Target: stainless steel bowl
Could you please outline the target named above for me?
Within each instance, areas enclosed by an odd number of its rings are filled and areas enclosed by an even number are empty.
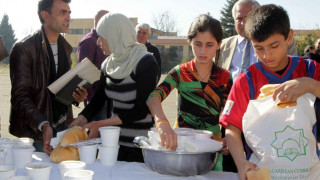
[[[208,172],[213,168],[216,163],[217,159],[217,152],[192,153],[188,152],[179,152],[163,151],[150,149],[146,148],[142,148],[145,163],[148,168],[154,171],[158,172],[162,174],[180,176],[191,176],[204,174]]]

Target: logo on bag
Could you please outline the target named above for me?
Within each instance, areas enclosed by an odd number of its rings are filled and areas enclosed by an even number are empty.
[[[295,129],[289,126],[286,126],[283,131],[279,131],[275,132],[275,139],[271,144],[271,146],[275,148],[277,152],[277,156],[280,157],[285,157],[292,161],[294,161],[295,158],[299,156],[305,156],[306,154],[306,147],[308,146],[309,140],[305,137],[303,129]]]

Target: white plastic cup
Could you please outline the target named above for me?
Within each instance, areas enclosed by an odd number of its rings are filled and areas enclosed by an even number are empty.
[[[31,177],[25,176],[13,176],[7,179],[8,180],[32,180]]]
[[[31,162],[32,160],[32,154],[35,150],[36,149],[32,146],[20,145],[15,145],[12,147],[13,157],[13,164],[18,168],[24,168],[26,164]]]
[[[60,176],[61,174],[61,179],[64,180],[64,174],[67,172],[74,170],[84,170],[86,166],[86,163],[81,161],[75,161],[69,160],[71,161],[67,160],[69,161],[64,161],[60,162],[58,168],[59,166]]]
[[[11,139],[7,137],[0,137],[0,144],[3,143],[11,142]]]
[[[90,170],[74,170],[67,172],[64,174],[65,180],[92,180],[93,178],[94,172]]]
[[[4,164],[12,165],[13,163],[12,147],[15,144],[8,138],[0,138],[0,148],[6,149],[6,153],[5,160]]]
[[[6,180],[10,177],[14,176],[15,174],[16,169],[15,166],[11,165],[0,165],[0,180]]]
[[[5,164],[6,150],[7,149],[1,148],[0,149],[0,165],[4,165]]]
[[[186,128],[182,127],[180,128],[175,128],[173,129],[175,133],[176,132],[191,132],[194,130],[191,128]]]
[[[212,136],[212,132],[211,131],[203,130],[193,130],[193,131],[195,134],[195,140],[212,139],[211,138]]]
[[[48,163],[40,162],[33,162],[26,164],[25,168],[28,176],[32,178],[32,180],[49,180],[50,178],[51,170],[52,166]]]
[[[99,155],[101,164],[103,164],[105,166],[111,167],[115,165],[117,161],[118,153],[119,149],[119,145],[116,147],[109,147],[101,146],[100,144],[99,149]]]
[[[82,161],[86,163],[86,164],[90,164],[95,162],[96,158],[97,148],[98,145],[97,144],[94,144],[90,145],[83,145],[78,148],[80,159],[80,161]]]
[[[186,131],[182,131],[180,132],[176,132],[177,136],[177,141],[178,145],[177,150],[184,151],[185,149],[185,143],[186,141],[190,141],[195,139],[195,134],[190,131],[191,132]]]
[[[34,140],[31,138],[26,137],[22,137],[20,138],[14,139],[13,142],[20,145],[26,145],[33,146]]]
[[[100,127],[99,130],[101,138],[102,144],[103,146],[108,147],[117,147],[119,142],[120,131],[120,127],[114,126],[107,126],[103,127]]]

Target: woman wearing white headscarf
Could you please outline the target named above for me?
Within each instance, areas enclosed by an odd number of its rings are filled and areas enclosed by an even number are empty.
[[[97,137],[99,134],[98,128],[104,126],[118,125],[121,127],[120,142],[120,146],[118,158],[119,161],[132,161],[143,162],[143,157],[140,149],[135,148],[132,142],[135,136],[147,136],[147,132],[153,125],[151,116],[146,103],[149,94],[153,91],[156,86],[157,78],[159,67],[154,57],[146,50],[145,46],[136,42],[136,32],[130,20],[124,15],[117,13],[109,13],[101,18],[97,27],[97,32],[99,36],[97,43],[108,57],[103,63],[101,67],[101,77],[99,86],[92,100],[78,116],[71,125],[84,125],[83,128],[90,128],[89,138]],[[112,101],[113,106],[112,110],[112,114],[110,118],[103,120],[90,122],[91,118],[103,107],[105,100]]]

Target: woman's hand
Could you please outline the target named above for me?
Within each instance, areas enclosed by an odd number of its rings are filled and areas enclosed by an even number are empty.
[[[90,131],[89,132],[88,139],[96,138],[99,137],[100,134],[98,129],[103,126],[102,122],[104,121],[93,121],[83,126],[83,129],[88,128],[89,128]]]
[[[177,147],[177,136],[175,132],[172,129],[168,121],[161,121],[157,123],[157,129],[161,139],[161,145],[167,149],[175,151]]]
[[[88,121],[87,120],[83,115],[80,115],[72,121],[68,127],[69,128],[73,127],[74,126],[81,126],[81,127],[86,124],[87,124]]]
[[[240,180],[246,180],[247,178],[246,173],[251,170],[257,170],[259,169],[257,165],[250,162],[246,160],[242,161],[239,165],[237,163],[238,175]]]

